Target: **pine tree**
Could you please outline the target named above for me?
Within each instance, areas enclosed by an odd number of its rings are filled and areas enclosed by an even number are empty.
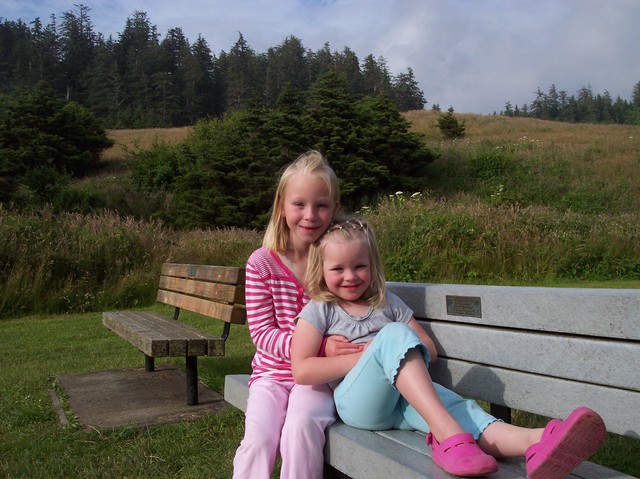
[[[438,119],[438,125],[441,133],[445,139],[455,139],[465,136],[465,121],[459,121],[454,115],[454,110],[451,106],[446,113],[440,115]]]

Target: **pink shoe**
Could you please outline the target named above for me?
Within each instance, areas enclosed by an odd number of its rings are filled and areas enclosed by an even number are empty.
[[[595,453],[603,443],[606,437],[606,428],[602,419],[595,411],[582,407],[575,410],[563,421],[556,419],[550,421],[545,428],[540,442],[529,447],[525,454],[527,475],[529,479],[561,479],[565,477],[576,467]]]
[[[459,476],[472,477],[481,476],[498,471],[498,464],[494,457],[486,454],[478,447],[471,433],[462,433],[451,436],[440,444],[430,432],[426,438],[426,444],[432,446],[432,458],[434,462],[448,473]]]

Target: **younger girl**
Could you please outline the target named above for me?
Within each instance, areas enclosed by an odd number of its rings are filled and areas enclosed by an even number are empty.
[[[472,401],[463,399],[452,391],[432,382],[427,367],[437,354],[434,343],[415,319],[412,312],[398,297],[386,290],[381,263],[373,232],[365,223],[357,220],[335,222],[310,250],[306,289],[313,300],[300,313],[293,339],[292,356],[293,375],[298,384],[332,383],[338,414],[345,423],[358,428],[377,430],[394,428],[419,430],[427,433],[427,445],[431,444],[433,461],[452,475],[478,476],[497,471],[498,466],[494,457],[525,456],[528,479],[560,479],[598,450],[606,437],[605,425],[599,415],[587,408],[577,408],[565,421],[553,420],[543,429],[528,429],[500,422]],[[323,335],[340,334],[354,342],[366,344],[363,352],[328,358],[316,356]]]
[[[257,349],[252,362],[252,371],[245,421],[245,434],[234,459],[234,479],[270,479],[277,455],[282,457],[281,478],[321,478],[323,470],[324,429],[335,420],[335,408],[331,392],[327,385],[322,383],[313,386],[295,385],[291,372],[290,349],[295,317],[309,300],[302,286],[306,271],[309,246],[327,230],[339,205],[339,191],[337,177],[322,155],[314,150],[301,156],[284,170],[277,188],[271,216],[262,247],[252,253],[246,264],[246,302],[249,332]]]

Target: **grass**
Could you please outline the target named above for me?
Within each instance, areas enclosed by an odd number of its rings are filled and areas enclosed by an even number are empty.
[[[142,354],[101,325],[100,313],[86,314],[46,316],[31,316],[0,322],[0,329],[3,339],[1,348],[3,365],[0,379],[2,415],[0,421],[0,477],[21,478],[80,477],[84,478],[117,477],[230,478],[232,458],[243,434],[244,416],[234,409],[193,421],[138,429],[130,427],[86,433],[73,426],[65,428],[61,426],[49,396],[57,376],[81,372],[142,366]],[[199,370],[201,380],[214,389],[222,391],[224,374],[249,372],[252,349],[246,326],[233,327],[227,346],[227,355],[223,358],[200,358]],[[199,327],[211,329],[211,325],[185,314],[184,320]],[[167,359],[158,363],[182,364],[184,361]],[[164,308],[152,308],[158,311],[170,313]]]
[[[70,315],[29,316],[0,322],[2,368],[0,374],[0,407],[3,413],[0,417],[0,478],[91,478],[114,477],[141,478],[173,477],[180,478],[230,478],[233,455],[243,435],[244,416],[234,408],[192,421],[141,428],[129,427],[83,432],[70,416],[71,427],[62,427],[49,395],[55,387],[55,378],[61,375],[119,368],[142,367],[142,354],[102,325],[99,313]],[[201,358],[199,362],[199,378],[212,389],[222,392],[224,375],[249,372],[253,350],[246,326],[234,326],[227,344],[227,355],[223,358]],[[605,445],[595,456],[594,461],[640,477],[640,441],[610,434]],[[540,426],[544,419],[516,411],[513,422],[528,426]],[[205,319],[185,313],[182,320],[197,327],[220,332]],[[158,359],[156,363],[184,365],[181,359]],[[155,306],[148,309],[167,314],[171,312],[168,307]]]

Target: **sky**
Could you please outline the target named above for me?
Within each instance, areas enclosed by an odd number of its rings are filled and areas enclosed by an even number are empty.
[[[530,105],[538,88],[545,94],[553,84],[557,90],[576,96],[581,88],[590,87],[594,95],[609,92],[613,100],[619,97],[630,101],[634,85],[640,82],[640,0],[235,0],[0,0],[0,19],[30,22],[38,16],[46,25],[52,13],[60,21],[64,12],[77,10],[74,4],[87,5],[95,32],[116,38],[124,28],[126,20],[137,11],[144,11],[163,39],[170,28],[180,27],[191,44],[202,35],[215,55],[230,50],[239,38],[239,31],[255,53],[265,53],[268,48],[278,46],[291,35],[299,38],[306,49],[317,51],[327,42],[333,52],[349,47],[362,62],[367,55],[385,59],[391,74],[406,73],[410,67],[427,101],[427,110],[437,103],[443,111],[452,106],[456,112],[486,114],[503,111],[507,100],[514,106]]]

